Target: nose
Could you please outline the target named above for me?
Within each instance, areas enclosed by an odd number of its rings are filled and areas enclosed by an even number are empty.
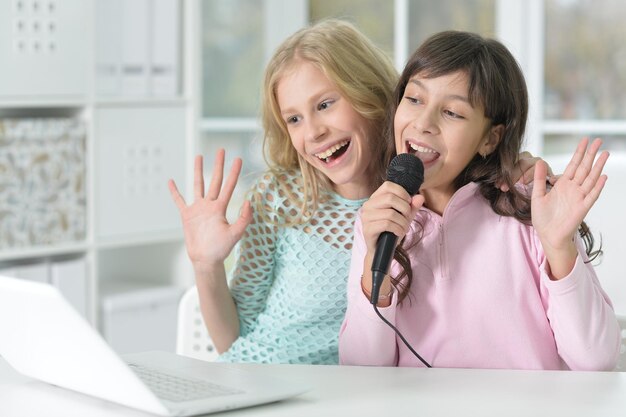
[[[311,116],[306,121],[306,126],[305,137],[307,141],[314,141],[318,140],[324,136],[327,132],[327,128],[325,124],[320,118],[316,116]]]
[[[414,118],[412,122],[412,126],[419,132],[424,133],[436,134],[438,130],[437,120],[438,110],[433,108],[425,107],[415,113]]]

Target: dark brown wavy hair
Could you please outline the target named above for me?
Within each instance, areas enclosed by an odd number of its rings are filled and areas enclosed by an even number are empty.
[[[469,84],[469,98],[471,105],[484,107],[484,116],[490,120],[492,126],[504,125],[502,138],[493,152],[484,158],[477,154],[453,182],[456,190],[471,182],[477,182],[480,192],[498,215],[513,217],[525,224],[531,224],[530,197],[516,189],[511,174],[516,163],[521,149],[528,113],[528,95],[524,76],[516,60],[504,45],[497,40],[485,38],[475,33],[456,31],[444,31],[429,37],[412,55],[399,79],[387,117],[387,127],[385,136],[389,149],[395,148],[393,119],[410,78],[417,74],[426,78],[434,78],[461,71],[467,75]],[[419,242],[420,237],[409,244],[404,240],[397,248],[393,258],[402,266],[402,273],[391,281],[399,290],[400,302],[407,296],[413,277],[407,250]],[[593,251],[594,238],[584,221],[579,229],[589,256],[595,258],[602,250]],[[508,184],[509,192],[502,192],[496,184]],[[389,158],[396,154],[390,152]]]

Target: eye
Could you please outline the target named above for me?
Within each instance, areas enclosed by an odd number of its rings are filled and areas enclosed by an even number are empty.
[[[444,114],[445,114],[450,117],[456,119],[464,119],[464,117],[452,111],[448,110],[444,110]]]
[[[294,124],[301,120],[299,116],[291,116],[287,118],[285,120],[287,124]]]
[[[324,110],[329,108],[333,103],[333,101],[331,100],[327,100],[322,102],[318,105],[318,110]]]
[[[405,97],[404,95],[404,99],[408,101],[409,103],[414,104],[420,104],[421,102],[418,98],[406,95]]]

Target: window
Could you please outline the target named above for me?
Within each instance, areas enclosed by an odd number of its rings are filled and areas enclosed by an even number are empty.
[[[202,24],[202,70],[203,86],[202,113],[204,117],[255,117],[258,109],[261,80],[261,73],[258,69],[264,66],[262,35],[264,30],[263,19],[263,3],[255,0],[232,0],[228,1],[201,1],[203,19]]]
[[[309,5],[309,21],[314,22],[331,17],[348,20],[355,25],[391,57],[393,57],[394,47],[394,1],[366,0],[344,0],[340,1],[332,0],[310,0]]]
[[[210,177],[214,157],[219,147],[226,150],[226,173],[235,157],[241,157],[244,162],[237,190],[229,207],[229,216],[235,219],[241,203],[242,195],[250,186],[254,180],[251,173],[263,170],[264,164],[260,156],[260,128],[257,120],[262,79],[262,69],[265,64],[264,43],[262,34],[266,31],[263,2],[255,0],[199,1],[202,16],[201,29],[202,66],[200,76],[202,80],[200,135],[199,149],[195,151],[205,156],[205,177]]]
[[[200,134],[199,151],[208,158],[205,166],[210,167],[210,159],[218,148],[226,147],[227,157],[244,156],[244,175],[264,169],[264,164],[260,155],[262,135],[258,119],[263,68],[274,49],[284,38],[307,23],[330,17],[342,18],[351,21],[394,59],[398,68],[402,68],[408,55],[431,33],[445,29],[473,30],[489,35],[494,31],[494,0],[442,0],[435,2],[424,0],[399,0],[393,1],[363,0],[267,0],[262,2],[255,0],[214,0],[199,2],[201,14],[202,82]]]
[[[409,54],[430,34],[445,29],[469,30],[501,39],[519,60],[528,81],[531,108],[527,132],[527,146],[533,153],[542,155],[569,152],[582,136],[600,136],[605,139],[606,147],[614,150],[626,149],[626,111],[622,96],[626,87],[626,27],[622,22],[626,20],[626,8],[621,7],[622,0],[440,0],[399,0],[383,2],[376,0],[214,0],[200,2],[202,9],[203,87],[201,132],[203,145],[200,150],[213,149],[221,144],[239,155],[246,153],[250,139],[259,150],[262,136],[258,119],[262,71],[268,58],[280,41],[307,23],[330,17],[344,18],[354,23],[394,59],[398,70],[403,67]],[[264,169],[258,157],[244,169]]]
[[[626,150],[626,107],[624,103],[624,92],[626,88],[626,27],[623,23],[626,18],[626,11],[621,0],[544,0],[545,29],[543,113],[544,148],[545,154],[571,152],[575,143],[583,136],[599,136],[604,139],[605,147],[615,150]]]
[[[408,27],[409,53],[415,50],[431,34],[445,30],[459,30],[476,32],[489,37],[495,37],[495,0],[439,0],[435,2],[431,0],[409,0]]]

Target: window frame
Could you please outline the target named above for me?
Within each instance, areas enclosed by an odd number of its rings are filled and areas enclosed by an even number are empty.
[[[529,93],[529,111],[524,148],[535,155],[543,155],[545,135],[573,135],[581,137],[591,133],[598,135],[626,135],[626,120],[570,120],[544,119],[543,111],[544,83],[544,64],[545,38],[544,34],[545,14],[544,0],[496,0],[496,37],[506,45],[517,59],[525,75]],[[309,0],[265,0],[265,11],[264,18],[266,31],[263,35],[265,39],[265,63],[273,51],[284,38],[308,23]],[[215,117],[206,117],[199,107],[197,129],[199,139],[205,133],[233,132],[250,133],[260,133],[262,128],[257,116],[235,118]],[[409,0],[394,0],[394,63],[398,71],[402,69],[408,57]],[[198,72],[202,73],[200,49]],[[202,94],[202,86],[199,82],[198,94]],[[196,42],[197,48],[202,48],[201,42]],[[201,99],[195,101],[201,106]]]

